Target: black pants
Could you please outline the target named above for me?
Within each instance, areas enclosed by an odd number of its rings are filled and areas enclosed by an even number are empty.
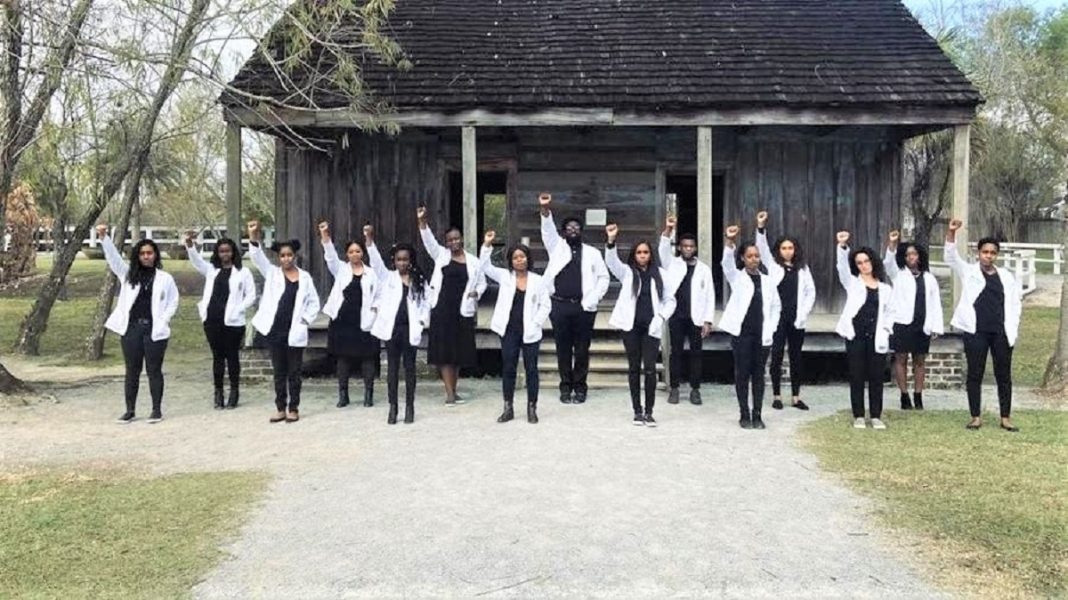
[[[765,390],[765,368],[767,361],[769,349],[763,346],[761,336],[757,335],[743,335],[731,337],[731,345],[734,361],[734,372],[736,393],[740,414],[743,418],[751,416],[755,418],[761,415],[763,399]],[[751,412],[748,399],[751,384],[753,399]]]
[[[292,347],[285,343],[275,343],[269,344],[275,391],[275,399],[276,407],[279,412],[288,411],[297,412],[299,407],[302,382],[301,372],[304,347]],[[287,405],[287,390],[288,392],[288,408]]]
[[[702,354],[702,328],[694,325],[688,313],[684,316],[677,313],[669,319],[670,343],[670,388],[679,388],[682,379],[684,370],[684,356],[688,366],[687,371],[688,379],[691,389],[699,389],[701,380]],[[689,351],[684,350],[684,343],[689,340]]]
[[[245,334],[245,327],[237,327],[227,326],[219,322],[205,322],[203,328],[212,353],[213,375],[213,381],[215,389],[223,389],[224,375],[229,370],[229,380],[232,389],[238,389],[240,378],[240,365],[239,354]]]
[[[981,388],[984,376],[988,352],[992,358],[999,402],[1000,416],[1005,419],[1011,416],[1012,389],[1011,372],[1013,348],[1009,345],[1007,335],[1003,332],[989,333],[979,332],[975,334],[964,333],[963,337],[967,366],[966,387],[970,412],[973,417],[979,417],[981,413]]]
[[[552,324],[560,376],[560,392],[574,392],[584,394],[588,392],[587,379],[589,368],[589,352],[596,313],[590,313],[583,310],[581,304],[563,301],[554,299],[551,315]]]
[[[168,340],[153,341],[151,337],[152,321],[137,321],[131,320],[125,334],[120,338],[125,364],[125,376],[124,389],[126,412],[134,412],[139,389],[140,377],[143,368],[147,371],[153,412],[160,412],[164,388],[164,380],[162,368]]]
[[[353,368],[353,363],[359,363],[361,376],[365,389],[372,389],[374,384],[376,361],[375,357],[370,357],[361,359],[342,356],[337,356],[337,373],[339,389],[347,392],[349,388],[349,382]]]
[[[501,338],[502,352],[502,375],[503,397],[505,401],[511,403],[514,399],[517,376],[518,361],[521,353],[523,358],[526,381],[527,400],[528,404],[537,404],[540,382],[538,370],[538,359],[540,342],[523,343],[522,332],[511,330],[506,330],[506,334]]]
[[[636,324],[630,332],[623,332],[623,340],[628,362],[628,381],[633,410],[635,414],[642,413],[641,394],[641,383],[644,378],[645,404],[644,413],[651,415],[654,408],[656,388],[656,363],[660,340],[650,336],[648,332],[648,325],[640,326]]]
[[[864,395],[866,385],[868,390],[870,418],[881,418],[883,403],[883,389],[887,355],[876,353],[874,337],[858,337],[846,342],[847,359],[849,370],[851,407],[854,418],[863,418],[865,414]]]
[[[387,361],[387,394],[389,403],[394,404],[398,403],[399,371],[402,361],[405,371],[405,399],[407,404],[412,404],[415,398],[416,382],[415,360],[417,347],[410,345],[408,327],[395,328],[392,339],[386,343]]]
[[[797,398],[800,394],[802,374],[802,348],[806,330],[794,328],[793,322],[780,321],[778,328],[774,335],[770,354],[771,360],[770,367],[773,395],[777,397],[781,396],[782,368],[785,348],[789,343],[790,380],[792,395]]]

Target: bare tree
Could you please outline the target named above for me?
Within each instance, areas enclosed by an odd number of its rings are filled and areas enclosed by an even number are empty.
[[[950,132],[943,131],[924,135],[909,140],[906,146],[904,157],[906,183],[905,188],[910,211],[914,220],[913,241],[928,247],[932,229],[942,216],[948,202],[948,192],[952,159],[952,136]]]

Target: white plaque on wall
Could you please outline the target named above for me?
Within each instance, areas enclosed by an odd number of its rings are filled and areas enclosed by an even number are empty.
[[[607,209],[587,209],[585,215],[585,222],[586,226],[607,226]]]

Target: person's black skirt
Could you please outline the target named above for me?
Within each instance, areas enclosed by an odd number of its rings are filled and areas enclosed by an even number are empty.
[[[900,324],[895,324],[893,328],[893,332],[890,339],[890,345],[892,350],[897,353],[924,354],[929,354],[931,337],[924,333],[922,323],[913,323],[908,325]]]

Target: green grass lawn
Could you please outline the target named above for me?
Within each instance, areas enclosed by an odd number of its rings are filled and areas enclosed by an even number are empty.
[[[1023,433],[1011,435],[996,428],[993,414],[982,431],[965,431],[966,411],[893,412],[888,432],[856,431],[849,427],[849,417],[844,413],[814,421],[802,430],[802,443],[817,455],[823,468],[843,478],[851,486],[876,501],[878,518],[885,524],[922,540],[920,559],[947,589],[992,597],[1025,596],[1064,597],[1068,592],[1068,412],[1021,410],[1012,415]]]
[[[188,598],[192,585],[223,556],[217,547],[240,526],[247,509],[263,490],[267,477],[257,473],[198,473],[146,479],[110,473],[48,473],[0,478],[0,598]]]

